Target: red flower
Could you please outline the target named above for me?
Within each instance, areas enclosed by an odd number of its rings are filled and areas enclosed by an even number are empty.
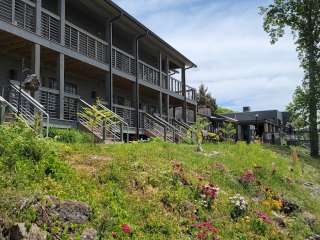
[[[122,226],[121,224],[121,228],[123,232],[127,234],[131,234],[132,232],[132,231],[131,227],[127,224],[123,224]]]
[[[112,236],[113,238],[117,238],[117,233],[116,232],[112,232]]]
[[[219,190],[219,188],[214,186],[210,184],[211,185],[206,185],[202,187],[202,193],[208,197],[213,200],[215,200],[216,197]]]
[[[203,232],[199,233],[198,233],[196,237],[199,239],[205,239],[208,235],[209,234],[208,231]]]

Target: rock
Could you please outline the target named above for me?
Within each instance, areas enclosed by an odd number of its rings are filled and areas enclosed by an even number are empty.
[[[33,223],[29,232],[28,240],[46,240],[47,238],[47,233],[41,230],[37,225],[34,224]]]
[[[306,240],[320,240],[320,235],[315,235],[311,236],[305,239]]]
[[[287,215],[289,215],[293,213],[293,212],[300,211],[300,207],[296,204],[287,200],[283,199],[282,202],[283,205],[281,211]]]
[[[91,228],[86,228],[88,229],[85,229],[80,238],[80,240],[96,240],[97,238],[97,231],[95,229]]]
[[[40,205],[37,206],[38,212],[41,217],[41,222],[49,224],[57,218],[62,222],[66,222],[74,224],[83,224],[87,223],[91,214],[91,208],[86,204],[81,202],[75,201],[62,201],[54,197],[47,197],[44,206]]]
[[[306,223],[312,228],[315,224],[317,219],[316,218],[314,215],[308,212],[303,212],[302,215]]]
[[[28,233],[26,227],[24,223],[18,223],[14,225],[9,229],[9,239],[12,240],[26,240],[28,237]]]

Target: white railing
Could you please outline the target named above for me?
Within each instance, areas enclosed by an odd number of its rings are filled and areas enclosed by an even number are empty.
[[[103,111],[108,112],[111,114],[111,117],[106,119],[106,127],[110,129],[119,139],[120,137],[120,141],[123,141],[124,139],[124,129],[126,129],[126,141],[129,142],[129,126],[127,122],[121,117],[119,115],[112,111],[108,108],[100,103],[98,105]]]
[[[10,86],[9,101],[12,105],[13,107],[17,109],[17,114],[21,117],[27,122],[30,127],[34,128],[36,123],[36,116],[38,113],[41,118],[41,123],[45,118],[46,120],[46,135],[48,138],[50,123],[50,116],[45,110],[44,106],[42,105],[36,100],[18,86],[11,82]]]

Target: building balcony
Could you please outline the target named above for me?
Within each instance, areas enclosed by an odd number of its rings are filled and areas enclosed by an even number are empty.
[[[60,35],[60,17],[44,8],[41,8],[41,24],[40,31],[37,32],[36,15],[36,5],[34,1],[24,0],[4,0],[0,2],[0,20],[11,24],[26,31],[39,35],[43,38],[61,46],[105,65],[109,65],[109,61],[107,57],[108,43],[102,39],[78,27],[67,20],[64,27],[64,39]],[[184,98],[183,89],[183,85],[181,81],[174,78],[168,74],[163,72],[159,69],[139,60],[139,72],[138,76],[141,84],[159,89],[169,94],[180,98]],[[135,57],[128,53],[114,46],[112,48],[112,68],[128,77],[135,78],[136,70],[136,64]],[[196,90],[190,86],[186,86],[186,99],[193,103],[196,101]]]

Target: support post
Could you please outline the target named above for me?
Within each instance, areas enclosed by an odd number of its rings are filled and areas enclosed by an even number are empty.
[[[36,34],[41,35],[41,16],[42,0],[36,0],[36,5],[35,3],[36,9],[36,13],[35,15],[36,19],[35,17],[36,26],[34,27],[36,27],[35,31],[36,29]]]
[[[41,46],[38,44],[34,44],[32,47],[32,52],[31,57],[32,57],[31,61],[32,65],[32,72],[37,76],[40,81],[40,86],[42,86],[41,75],[41,62],[40,64],[41,58]],[[39,97],[40,93],[39,91],[36,91],[34,96],[35,98],[35,99],[39,100],[40,96]],[[22,78],[24,77],[22,76],[21,76]],[[23,82],[23,79],[22,80]]]
[[[12,18],[12,24],[16,25],[15,22],[15,0],[12,0],[11,16]]]
[[[106,76],[106,84],[107,96],[108,106],[111,111],[112,111],[113,107],[113,68],[112,64],[113,38],[113,23],[120,19],[122,17],[122,13],[119,14],[119,15],[115,17],[110,19],[107,24],[106,29],[106,38],[108,41],[108,45],[106,51],[106,62],[109,63],[110,68],[109,71]]]
[[[59,111],[60,109],[59,116],[62,121],[64,118],[64,105],[65,93],[64,89],[65,83],[65,55],[61,53],[60,52],[58,59],[57,67],[58,69],[58,74],[59,84]]]
[[[136,140],[139,140],[140,130],[140,113],[139,109],[140,103],[140,95],[139,91],[140,87],[139,80],[139,41],[142,37],[143,38],[149,34],[147,33],[145,34],[139,35],[135,40],[135,59],[136,69],[135,76],[136,74],[135,91],[135,102],[136,120]]]
[[[66,21],[65,10],[66,12],[65,7],[65,0],[59,0],[59,7],[60,23],[60,44],[64,46],[65,44],[65,23]]]
[[[160,117],[164,116],[163,115],[163,98],[161,90],[159,93],[159,107]]]
[[[169,117],[170,113],[169,115],[170,109],[170,97],[168,93],[166,96],[166,105],[167,119],[168,123],[170,120],[170,115]]]
[[[187,122],[187,103],[186,86],[186,70],[184,66],[182,69],[181,75],[182,81],[182,91],[184,99],[182,110],[182,118],[185,123]]]

